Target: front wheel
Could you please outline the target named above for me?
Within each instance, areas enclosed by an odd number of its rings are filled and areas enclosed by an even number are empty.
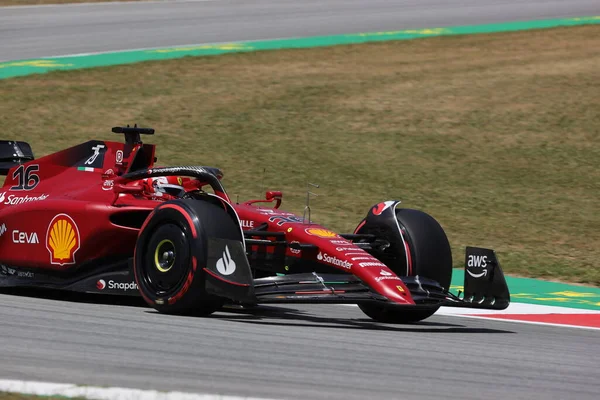
[[[160,205],[148,217],[142,228],[136,244],[134,259],[134,274],[139,291],[147,303],[162,313],[177,314],[207,315],[219,309],[224,304],[224,299],[207,293],[205,287],[206,273],[202,270],[207,261],[207,241],[209,237],[235,240],[239,240],[239,228],[223,208],[207,201],[190,199],[167,202]]]
[[[434,280],[447,290],[450,285],[452,274],[452,258],[450,245],[444,230],[434,218],[422,211],[411,209],[396,209],[395,214],[405,245],[394,247],[397,254],[393,255],[397,262],[386,264],[398,275],[417,275]],[[364,313],[375,320],[382,322],[403,323],[414,323],[430,317],[438,310],[439,306],[415,309],[407,309],[403,307],[391,307],[381,304],[366,303],[358,305]],[[370,225],[366,225],[358,233],[369,233]]]

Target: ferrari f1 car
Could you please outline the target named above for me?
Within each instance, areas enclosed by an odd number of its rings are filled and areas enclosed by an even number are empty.
[[[441,306],[504,309],[509,305],[509,292],[494,250],[472,247],[466,249],[464,293],[450,294],[452,258],[448,240],[440,224],[425,212],[400,207],[400,201],[385,201],[371,207],[352,233],[336,233],[301,216],[279,210],[282,192],[268,191],[265,199],[233,203],[221,184],[222,172],[216,168],[200,166],[155,167],[155,145],[142,143],[140,134],[154,134],[153,128],[113,127],[113,132],[125,135],[125,143],[93,140],[35,160],[29,143],[17,141],[0,141],[0,173],[7,176],[0,194],[0,286],[28,286],[84,292],[142,296],[149,305],[164,313],[208,315],[228,303],[249,306],[267,303],[355,303],[372,319],[387,322],[415,322],[431,316]]]

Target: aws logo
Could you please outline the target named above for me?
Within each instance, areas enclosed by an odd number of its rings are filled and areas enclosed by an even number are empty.
[[[46,237],[46,247],[50,254],[51,258],[51,264],[61,265],[75,264],[75,253],[80,249],[80,235],[78,227],[72,218],[66,214],[57,214],[52,220],[49,225]]]
[[[486,268],[488,264],[488,260],[487,256],[469,255],[467,261],[467,273],[475,278],[479,278],[487,275],[487,270]],[[471,272],[470,268],[478,269],[481,268],[481,272],[477,273]]]
[[[478,267],[485,268],[487,265],[488,259],[487,261],[487,256],[483,256],[469,255],[468,258],[467,266],[470,267]]]

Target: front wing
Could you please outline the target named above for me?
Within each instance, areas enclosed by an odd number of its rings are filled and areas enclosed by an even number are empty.
[[[330,274],[308,273],[281,275],[263,278],[251,279],[249,274],[229,276],[225,279],[209,266],[208,269],[210,273],[206,289],[210,292],[244,304],[275,303],[325,303],[352,304],[370,302],[387,303],[391,306],[426,308],[442,306],[488,309],[506,309],[510,302],[510,294],[501,268],[493,250],[470,247],[467,250],[464,285],[462,290],[454,294],[433,280],[417,276],[408,276],[400,277],[409,290],[415,305],[400,305],[375,292],[355,276],[346,274]],[[479,256],[478,260],[485,260],[485,267],[480,263],[474,273],[470,263],[474,258]],[[241,257],[236,262],[244,263],[245,257]]]

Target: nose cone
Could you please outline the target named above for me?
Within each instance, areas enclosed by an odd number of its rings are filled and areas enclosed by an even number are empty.
[[[377,292],[392,301],[399,304],[415,305],[409,290],[400,277],[395,274],[392,270],[383,263],[379,263],[377,267],[370,266],[368,267],[363,267],[359,264],[353,267],[353,274],[359,278]]]
[[[375,288],[379,293],[385,296],[392,301],[399,304],[413,305],[415,304],[412,298],[408,289],[403,282],[400,280],[390,284],[386,283],[378,288]]]
[[[370,254],[353,244],[341,238],[336,238],[321,244],[319,253],[316,257],[318,261],[332,265],[351,273],[360,279],[375,291],[389,299],[391,301],[400,304],[411,305],[415,304],[408,289],[399,276],[398,276],[387,266]]]

